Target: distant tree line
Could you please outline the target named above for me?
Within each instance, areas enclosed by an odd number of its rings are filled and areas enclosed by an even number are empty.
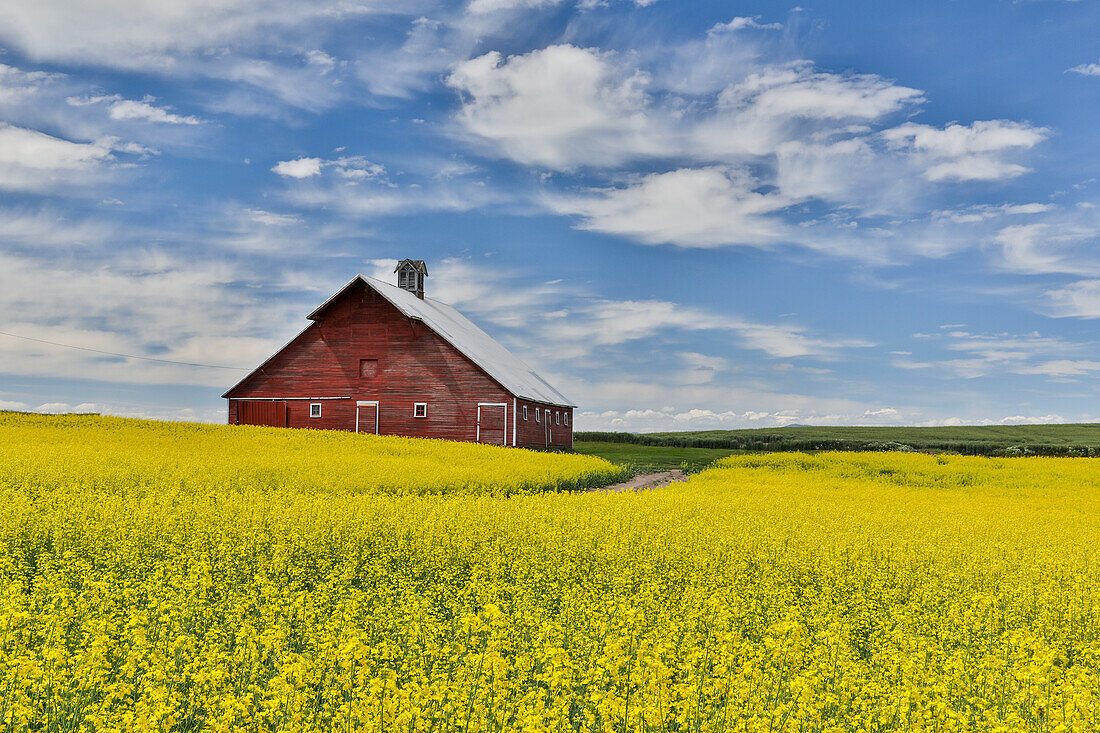
[[[1015,445],[1008,443],[948,440],[923,440],[906,442],[844,438],[812,438],[766,433],[747,435],[733,434],[721,437],[704,437],[637,434],[633,433],[587,431],[573,434],[576,441],[604,442],[687,448],[706,448],[769,452],[792,451],[881,451],[938,452],[985,456],[1041,456],[1100,457],[1100,447],[1041,444]]]

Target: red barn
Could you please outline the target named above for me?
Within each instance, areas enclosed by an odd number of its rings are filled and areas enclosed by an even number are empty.
[[[405,259],[397,266],[398,286],[359,275],[307,316],[312,324],[222,396],[228,400],[228,423],[326,429],[446,439],[525,447],[572,447],[574,404],[510,352],[451,306],[424,296],[425,262]]]

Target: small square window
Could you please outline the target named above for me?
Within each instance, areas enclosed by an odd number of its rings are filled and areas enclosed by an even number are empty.
[[[375,378],[378,374],[378,359],[360,359],[359,369],[360,377],[363,378]]]
[[[541,423],[541,421],[540,408],[535,407],[535,419],[537,423]]]
[[[322,403],[310,403],[310,418],[322,418]]]
[[[525,404],[522,408],[522,418],[525,422],[526,421],[528,420],[528,408]]]
[[[414,403],[414,418],[426,418],[427,412],[427,403]]]

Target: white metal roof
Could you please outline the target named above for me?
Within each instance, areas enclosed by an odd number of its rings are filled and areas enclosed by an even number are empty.
[[[410,292],[391,284],[360,274],[309,315],[311,319],[357,281],[361,281],[384,297],[405,316],[422,322],[444,339],[517,397],[564,407],[576,407],[569,399],[553,387],[523,362],[450,305],[428,297],[422,299]]]

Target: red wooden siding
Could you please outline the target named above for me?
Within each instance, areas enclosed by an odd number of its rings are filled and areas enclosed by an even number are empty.
[[[572,434],[573,426],[573,409],[551,406],[539,403],[518,399],[516,403],[517,421],[516,441],[519,446],[533,447],[571,448],[573,440]],[[536,421],[535,409],[540,411],[541,422]],[[527,406],[527,419],[523,420],[523,408]],[[560,424],[555,421],[555,415],[560,416]],[[565,418],[568,413],[568,426]],[[550,422],[546,421],[549,413]]]
[[[257,425],[279,427],[287,427],[287,404],[283,401],[248,401],[240,403],[237,407],[237,417],[239,424]]]

